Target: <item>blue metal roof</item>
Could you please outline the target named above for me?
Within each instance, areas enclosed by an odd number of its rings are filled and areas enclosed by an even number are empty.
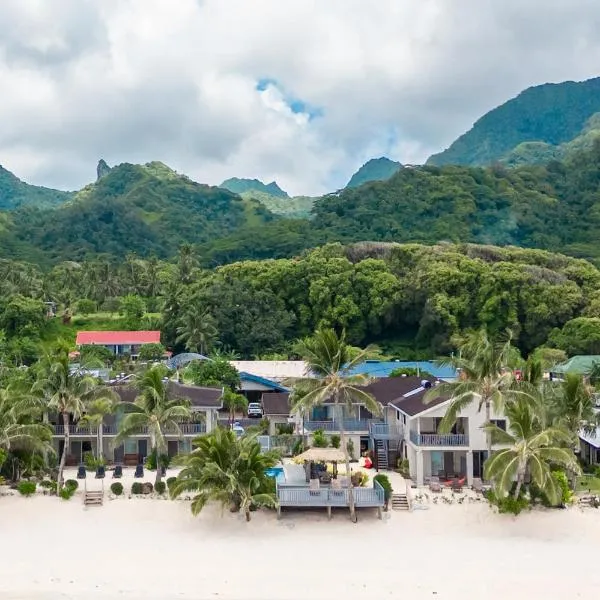
[[[289,389],[275,381],[264,378],[250,373],[244,372],[240,372],[240,379],[243,380],[261,384],[265,386],[281,392],[285,392],[289,391]]]
[[[166,366],[170,369],[175,369],[182,366],[186,365],[191,362],[195,360],[210,360],[209,358],[203,355],[196,353],[181,353],[171,357],[165,362]]]
[[[366,361],[351,369],[349,374],[365,374],[372,377],[388,377],[393,370],[401,368],[417,368],[426,371],[438,379],[456,379],[456,370],[450,366],[442,366],[431,361]]]

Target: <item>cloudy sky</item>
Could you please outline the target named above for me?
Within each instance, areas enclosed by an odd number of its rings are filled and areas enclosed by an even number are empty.
[[[102,156],[108,163],[162,161],[199,181],[216,184],[230,176],[276,180],[292,194],[317,194],[343,186],[358,166],[371,157],[385,155],[405,163],[417,163],[447,146],[482,114],[527,87],[549,81],[578,80],[600,75],[600,0],[245,0],[1,0],[0,41],[0,163],[30,183],[75,190],[94,179],[97,160]]]

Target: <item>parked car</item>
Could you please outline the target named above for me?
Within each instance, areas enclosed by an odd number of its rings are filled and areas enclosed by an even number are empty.
[[[257,402],[250,402],[248,406],[247,412],[248,418],[262,418],[263,412],[261,404]]]

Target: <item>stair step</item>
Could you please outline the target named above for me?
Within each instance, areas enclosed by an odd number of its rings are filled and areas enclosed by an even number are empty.
[[[84,505],[102,505],[103,503],[104,495],[103,491],[86,491],[84,497]]]
[[[405,494],[392,494],[391,502],[392,504],[392,510],[409,510],[410,508],[407,495]]]

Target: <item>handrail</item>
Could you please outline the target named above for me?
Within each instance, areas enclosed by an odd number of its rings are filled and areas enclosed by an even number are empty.
[[[466,434],[428,434],[430,433],[420,434],[412,430],[410,432],[410,439],[415,445],[422,446],[469,446],[469,436]]]

